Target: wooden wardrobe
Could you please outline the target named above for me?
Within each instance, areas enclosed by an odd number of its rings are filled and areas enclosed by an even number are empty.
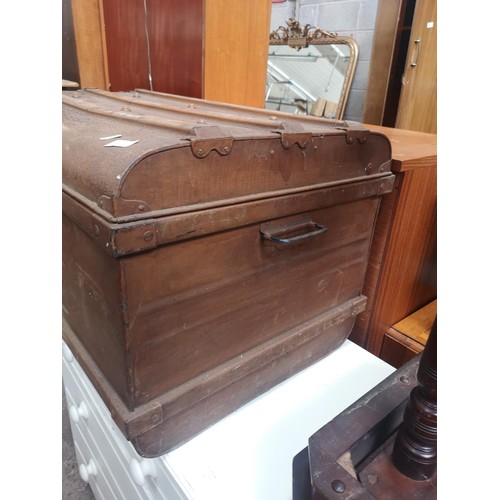
[[[141,88],[162,92],[259,107],[264,107],[267,57],[271,9],[271,0],[220,0],[213,2],[202,0],[129,0],[125,2],[118,0],[63,0],[72,10],[73,25],[68,31],[74,30],[79,72],[79,83],[82,88],[94,87],[116,91],[125,91]]]
[[[375,28],[369,79],[363,119],[364,123],[436,134],[437,127],[437,0],[386,0],[379,3]]]

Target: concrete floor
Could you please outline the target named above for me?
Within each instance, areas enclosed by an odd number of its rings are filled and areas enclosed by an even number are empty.
[[[66,400],[63,387],[62,394],[62,500],[94,500],[95,498],[89,485],[81,480],[75,455],[70,423]]]

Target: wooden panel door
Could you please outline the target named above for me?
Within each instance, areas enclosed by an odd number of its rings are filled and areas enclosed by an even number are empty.
[[[193,97],[201,97],[202,93],[203,4],[203,0],[185,0],[181,2],[174,0],[129,0],[125,2],[118,0],[104,0],[104,13],[109,67],[110,91],[128,91],[141,88]]]
[[[403,84],[396,123],[396,128],[432,133],[437,133],[437,0],[417,0],[405,72],[403,76]]]
[[[77,51],[83,87],[94,87],[116,91],[128,91],[140,88],[161,92],[249,106],[264,107],[271,9],[271,0],[219,0],[215,1],[201,0],[109,0],[88,0],[90,7],[86,7],[86,0],[72,0],[77,43],[86,49]]]
[[[118,0],[103,0],[105,26],[105,33],[107,44],[107,56],[111,91],[125,91],[132,90],[138,87],[149,89],[148,72],[148,52],[145,28],[145,17],[143,0],[129,0],[125,3]]]
[[[271,0],[219,0],[215,2],[205,1],[205,26],[204,99],[257,107],[265,107],[265,96],[267,61],[269,42],[271,7]]]
[[[392,60],[396,46],[398,20],[400,15],[402,0],[387,0],[378,3],[377,15],[372,50],[370,69],[363,119],[363,123],[381,125],[386,104],[388,87]]]
[[[174,94],[192,97],[202,97],[203,73],[203,0],[147,0],[151,14],[148,19],[150,33],[149,38],[151,57],[151,66],[153,85],[154,90]]]

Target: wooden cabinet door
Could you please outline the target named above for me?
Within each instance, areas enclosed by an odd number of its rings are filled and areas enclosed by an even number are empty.
[[[271,10],[271,0],[182,0],[71,0],[82,87],[94,87],[114,91],[129,91],[139,88],[180,95],[249,106],[264,107]]]
[[[203,15],[203,0],[185,0],[181,2],[174,0],[129,0],[125,3],[121,0],[103,0],[103,5],[110,85],[110,91],[128,91],[139,88],[194,97],[202,97]]]
[[[417,0],[405,72],[403,76],[403,84],[396,123],[396,128],[432,133],[437,133],[437,0]]]
[[[204,31],[205,35],[204,58],[204,99],[264,108],[265,99],[267,68],[267,58],[269,43],[271,4],[270,0],[218,0],[215,2],[205,1],[205,20]]]

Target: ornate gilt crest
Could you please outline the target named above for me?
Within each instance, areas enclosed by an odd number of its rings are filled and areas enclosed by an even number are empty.
[[[325,44],[334,43],[338,40],[338,35],[321,29],[316,27],[312,27],[308,24],[304,26],[300,25],[298,21],[292,18],[290,18],[287,22],[288,27],[281,26],[270,34],[270,45],[287,45],[297,50],[307,47],[310,44]]]

